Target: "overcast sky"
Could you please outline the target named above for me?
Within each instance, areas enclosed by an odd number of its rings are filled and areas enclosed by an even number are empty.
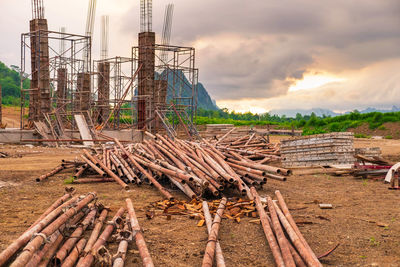
[[[261,112],[273,109],[300,108],[327,108],[340,111],[372,107],[389,108],[393,105],[400,105],[400,0],[337,0],[333,1],[319,0],[216,0],[153,0],[153,28],[157,35],[161,33],[165,5],[171,2],[175,4],[171,44],[196,47],[196,61],[201,73],[199,79],[219,106],[242,111],[248,110]],[[130,56],[130,46],[136,45],[139,28],[139,0],[98,0],[93,58],[99,58],[99,48],[100,16],[106,14],[110,16],[110,56]],[[0,60],[8,64],[20,64],[20,33],[27,32],[31,13],[30,0],[0,0],[0,37]],[[83,34],[85,29],[88,0],[44,0],[46,9],[45,14],[51,31],[66,26],[68,32]]]

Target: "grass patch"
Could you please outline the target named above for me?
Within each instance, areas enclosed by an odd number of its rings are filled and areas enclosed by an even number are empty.
[[[361,133],[358,133],[353,135],[355,136],[353,137],[358,138],[371,138],[371,136]]]
[[[64,180],[64,184],[73,184],[74,180],[74,179],[71,175],[71,177]]]

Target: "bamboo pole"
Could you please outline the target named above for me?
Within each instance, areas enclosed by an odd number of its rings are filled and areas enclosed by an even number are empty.
[[[114,139],[116,143],[120,148],[121,150],[129,159],[135,166],[138,170],[142,172],[154,185],[166,198],[170,200],[174,199],[172,195],[160,184],[158,182],[156,179],[142,167],[137,162],[134,158],[132,154],[124,148],[124,146],[117,140],[119,139]]]
[[[311,248],[308,244],[304,237],[301,233],[296,224],[293,218],[290,213],[288,208],[280,192],[281,191],[276,190],[275,193],[277,197],[279,204],[282,209],[282,215],[283,213],[286,220],[294,231],[296,235],[300,240],[303,245],[304,245],[307,252],[312,258],[311,262],[312,262],[317,266],[322,266],[319,261],[317,257]],[[279,216],[279,211],[278,214]]]
[[[272,227],[279,245],[283,259],[284,262],[286,267],[294,267],[296,266],[293,258],[290,251],[289,247],[288,242],[279,221],[272,199],[268,196],[267,195],[268,210],[269,210],[272,223]]]
[[[93,245],[92,249],[91,247],[91,252],[87,254],[84,258],[78,262],[77,267],[90,267],[93,263],[95,259],[95,256],[98,251],[107,241],[110,237],[117,223],[117,221],[121,219],[121,217],[125,211],[125,209],[124,208],[120,208],[114,216],[110,223],[106,226],[102,233],[97,240]]]
[[[210,234],[212,226],[212,218],[209,209],[208,203],[207,201],[203,201],[202,205],[208,233]],[[217,267],[222,267],[226,266],[225,263],[222,251],[220,244],[220,243],[217,239],[215,251],[215,255]]]
[[[263,229],[269,245],[271,249],[275,262],[278,267],[285,267],[285,264],[278,244],[270,224],[268,219],[268,215],[266,213],[262,204],[259,196],[255,188],[251,186],[251,192],[253,195],[256,206]]]
[[[0,266],[4,265],[17,251],[29,241],[34,234],[39,232],[52,221],[59,216],[63,209],[63,208],[68,206],[75,202],[78,198],[77,195],[58,207],[51,212],[47,215],[40,221],[35,223],[35,225],[26,231],[18,238],[4,250],[0,253]]]
[[[56,230],[70,218],[80,211],[84,207],[96,197],[96,193],[90,193],[83,199],[78,202],[75,207],[71,207],[43,230],[26,245],[22,253],[18,257],[10,266],[15,267],[19,266],[23,266],[29,261],[32,256],[39,248],[44,242],[46,238],[56,231]]]
[[[73,267],[78,259],[80,254],[81,254],[86,243],[86,239],[83,238],[79,240],[79,241],[68,256],[64,261],[61,266],[62,267]]]
[[[116,175],[108,168],[95,156],[90,155],[90,153],[86,150],[84,148],[83,152],[84,150],[85,155],[90,156],[99,164],[100,164],[100,167],[111,177],[126,190],[129,190],[129,186],[125,183]]]
[[[218,240],[218,235],[219,229],[224,211],[227,200],[226,197],[223,197],[219,205],[211,227],[204,255],[202,263],[202,267],[206,267],[207,266],[212,267],[214,259],[216,244]]]
[[[137,247],[139,251],[141,258],[142,258],[143,266],[148,267],[154,267],[154,265],[149,252],[146,245],[144,237],[135,213],[131,199],[127,198],[126,201],[129,217],[130,224],[135,237]]]

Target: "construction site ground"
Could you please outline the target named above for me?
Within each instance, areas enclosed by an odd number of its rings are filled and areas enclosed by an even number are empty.
[[[400,258],[400,216],[397,204],[400,200],[400,191],[388,190],[388,186],[381,181],[356,179],[351,176],[338,177],[322,174],[300,176],[301,170],[296,172],[285,182],[270,180],[260,192],[260,196],[273,195],[275,190],[279,189],[285,198],[292,213],[306,239],[317,254],[323,253],[340,243],[336,251],[321,261],[325,266],[399,266]],[[22,145],[0,145],[0,151],[9,153],[11,157],[0,160],[0,251],[20,235],[58,198],[63,194],[65,185],[64,180],[70,177],[72,173],[60,173],[41,183],[36,183],[35,178],[59,165],[62,159],[74,159],[82,152],[78,149],[64,148],[29,147]],[[206,227],[197,227],[198,221],[182,215],[175,215],[169,220],[158,211],[152,220],[145,217],[146,208],[150,203],[163,199],[156,189],[146,185],[139,187],[132,185],[130,191],[125,191],[116,183],[74,185],[78,193],[94,191],[98,192],[98,200],[111,208],[110,216],[116,212],[118,208],[125,205],[124,199],[128,197],[132,199],[150,251],[156,266],[200,266],[207,238]],[[220,232],[220,242],[228,266],[273,266],[273,258],[260,225],[251,221],[255,219],[245,217],[239,223],[226,219],[222,221]],[[400,160],[400,140],[371,140],[355,139],[355,147],[368,147],[381,146],[384,155],[394,160]],[[139,266],[141,260],[135,244],[130,244],[127,260],[127,266]],[[333,209],[320,210],[318,203],[333,204]],[[179,199],[187,199],[179,191],[172,193]],[[111,253],[115,253],[117,244],[113,244]],[[274,137],[272,141],[276,142],[279,138]]]

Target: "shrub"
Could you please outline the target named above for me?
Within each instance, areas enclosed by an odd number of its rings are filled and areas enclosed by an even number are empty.
[[[371,138],[371,136],[365,135],[367,134],[359,133],[355,133],[354,136],[356,138]]]
[[[381,130],[386,130],[387,128],[383,125],[380,126],[376,129]]]

